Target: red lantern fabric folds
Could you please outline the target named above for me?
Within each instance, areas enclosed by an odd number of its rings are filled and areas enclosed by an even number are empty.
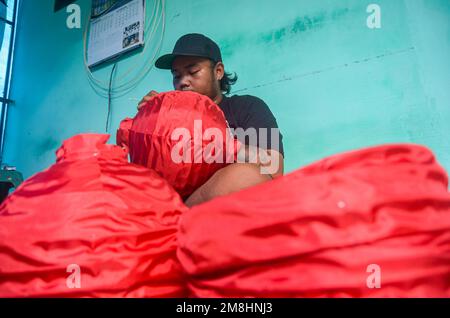
[[[185,287],[180,266],[176,258],[177,231],[180,216],[187,209],[176,192],[156,173],[145,168],[127,162],[127,153],[120,147],[105,144],[109,135],[77,135],[67,140],[57,152],[57,162],[48,169],[35,175],[23,183],[0,207],[0,297],[185,297]]]
[[[129,132],[131,128],[133,123],[133,119],[131,118],[125,118],[125,119],[121,121],[119,128],[117,131],[116,138],[116,144],[124,148],[125,149],[129,150]]]
[[[450,297],[450,198],[447,174],[428,149],[416,145],[401,144],[380,146],[332,156],[268,183],[196,206],[181,218],[178,256],[184,269],[188,274],[191,295],[199,297]]]
[[[129,117],[123,121],[117,133],[117,145],[128,145],[130,152],[130,157],[132,162],[152,169],[159,173],[185,199],[204,183],[218,170],[235,161],[239,146],[238,141],[232,136],[223,113],[218,106],[208,97],[192,92],[173,91],[156,95],[145,105],[141,109],[131,123]]]

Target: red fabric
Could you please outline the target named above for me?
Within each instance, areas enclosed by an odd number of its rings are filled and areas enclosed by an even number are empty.
[[[121,145],[125,143],[128,135],[131,162],[153,169],[169,182],[182,197],[186,198],[213,175],[217,170],[234,161],[239,145],[227,129],[227,123],[223,113],[218,106],[211,101],[208,97],[192,92],[173,91],[156,95],[145,105],[141,109],[133,120],[131,129],[129,119],[124,120],[119,128],[117,144]],[[175,162],[172,157],[172,152],[181,143],[187,147],[179,154],[185,154],[191,162]],[[205,131],[209,128],[214,128],[221,133],[222,141],[204,136]],[[172,135],[176,129],[183,129],[190,134],[175,139]],[[208,162],[208,159],[213,159],[217,156],[222,162]],[[195,120],[201,121],[201,125],[195,125]],[[216,142],[217,147],[208,147]]]
[[[450,297],[450,197],[446,172],[439,166],[431,152],[424,147],[413,145],[387,145],[341,154],[327,158],[274,181],[197,206],[181,218],[178,256],[184,269],[189,274],[191,295],[201,297],[435,297]],[[367,279],[375,277],[367,269],[372,263],[380,266],[381,288],[368,288]]]
[[[131,118],[125,118],[125,119],[121,121],[119,128],[117,131],[116,138],[116,144],[128,150],[129,150],[129,132],[131,128],[133,123],[133,119]]]
[[[185,286],[179,264],[176,259],[177,229],[180,216],[186,209],[179,196],[167,183],[153,171],[127,162],[127,153],[119,147],[105,144],[109,135],[77,135],[66,141],[57,152],[57,162],[48,169],[35,175],[23,183],[0,207],[0,297],[180,297],[185,296]],[[80,265],[81,288],[69,289],[65,281],[73,272],[66,273],[67,267],[72,264]]]

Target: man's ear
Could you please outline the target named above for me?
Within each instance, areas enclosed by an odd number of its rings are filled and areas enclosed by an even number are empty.
[[[222,62],[218,62],[215,66],[214,71],[216,78],[216,79],[220,81],[223,77],[225,72],[224,69],[224,64]]]

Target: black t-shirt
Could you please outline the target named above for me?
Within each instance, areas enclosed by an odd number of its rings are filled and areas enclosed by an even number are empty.
[[[218,104],[224,113],[229,125],[232,129],[242,128],[244,130],[251,128],[255,128],[257,133],[257,138],[256,145],[247,137],[239,138],[239,134],[235,134],[244,144],[249,145],[257,146],[264,149],[272,149],[278,151],[284,156],[284,152],[281,132],[279,131],[277,121],[266,103],[262,100],[254,96],[248,95],[234,95],[230,97],[223,96],[223,100]],[[264,133],[260,134],[260,128],[266,128],[266,138]],[[276,130],[271,131],[271,128],[276,128]],[[264,139],[268,138],[266,144]],[[278,140],[278,146],[277,144],[276,137]]]

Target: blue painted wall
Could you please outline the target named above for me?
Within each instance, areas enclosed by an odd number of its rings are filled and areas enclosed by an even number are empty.
[[[222,47],[226,69],[237,72],[239,79],[233,90],[239,94],[251,94],[264,98],[276,116],[285,138],[286,166],[288,171],[337,152],[383,143],[410,142],[424,144],[433,150],[442,164],[450,171],[450,0],[283,0],[279,1],[239,0],[171,0],[166,5],[166,30],[161,53],[170,52],[177,37],[190,32],[204,33],[217,41]],[[14,165],[28,177],[54,163],[54,152],[64,139],[81,132],[105,132],[107,100],[92,89],[83,65],[83,30],[66,28],[67,12],[52,13],[53,0],[41,0],[22,0],[20,15],[11,98],[17,102],[9,110],[6,141],[5,162]],[[153,69],[133,90],[113,100],[112,134],[122,118],[134,115],[137,101],[150,90],[166,91],[172,89],[170,72]],[[157,35],[145,53],[138,54],[118,63],[117,79],[131,66],[144,67],[145,59],[156,47]],[[368,29],[366,7],[372,2],[381,5],[382,29]],[[78,0],[83,15],[82,26],[86,25],[90,0]],[[111,69],[111,64],[95,72],[97,78],[107,82]],[[149,0],[147,9],[150,15],[153,2]]]

